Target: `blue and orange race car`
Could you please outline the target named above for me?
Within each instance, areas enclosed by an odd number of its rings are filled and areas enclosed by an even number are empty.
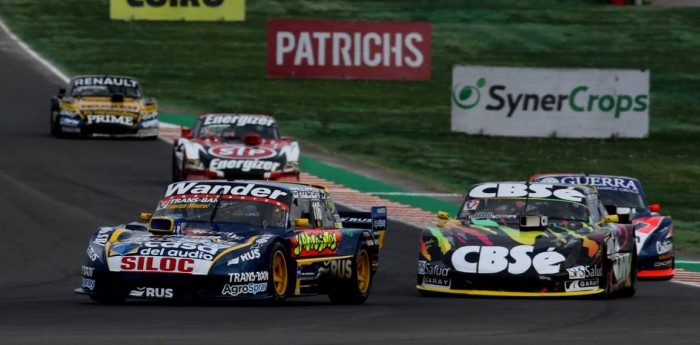
[[[675,254],[673,244],[673,224],[671,216],[659,215],[660,204],[648,204],[641,183],[635,178],[622,176],[558,173],[543,173],[533,175],[530,180],[539,182],[581,184],[594,186],[598,189],[601,199],[611,214],[618,214],[621,222],[634,224],[635,228],[638,256],[638,277],[650,279],[671,279],[675,273]]]

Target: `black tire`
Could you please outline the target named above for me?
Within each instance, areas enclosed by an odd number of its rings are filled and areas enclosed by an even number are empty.
[[[181,172],[181,168],[178,167],[177,160],[175,153],[173,153],[172,158],[172,181],[175,182],[179,182],[183,180]]]
[[[270,301],[275,304],[280,304],[289,296],[292,286],[291,264],[284,246],[278,242],[271,246],[270,264],[268,271],[269,272],[268,287],[271,297]]]
[[[58,121],[58,110],[52,107],[50,114],[50,132],[52,136],[57,137],[61,137],[61,130]]]
[[[369,296],[373,280],[373,275],[371,271],[371,265],[370,256],[366,246],[362,244],[358,249],[353,260],[351,279],[347,280],[338,279],[333,287],[329,290],[329,299],[334,304],[363,304]]]

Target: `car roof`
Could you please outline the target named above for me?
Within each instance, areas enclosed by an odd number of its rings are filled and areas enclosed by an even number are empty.
[[[277,182],[262,180],[203,180],[199,181],[184,181],[173,183],[168,186],[168,191],[165,195],[169,195],[171,191],[176,190],[175,186],[181,184],[191,184],[185,189],[179,189],[182,190],[191,190],[197,186],[201,185],[220,186],[243,186],[254,185],[255,188],[260,187],[272,187],[286,192],[290,192],[295,198],[301,195],[299,192],[306,191],[313,191],[324,198],[328,195],[328,191],[326,187],[321,185],[305,183],[285,182]],[[187,194],[185,192],[178,194]]]
[[[123,75],[118,75],[100,74],[97,74],[93,75],[79,75],[71,77],[71,81],[76,79],[85,78],[102,78],[106,77],[113,78],[124,78],[138,81],[138,79],[134,77]]]

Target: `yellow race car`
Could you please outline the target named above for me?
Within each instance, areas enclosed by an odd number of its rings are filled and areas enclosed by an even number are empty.
[[[121,136],[156,139],[158,135],[158,109],[156,101],[150,98],[145,98],[139,83],[135,78],[124,76],[100,75],[76,76],[69,83],[66,89],[59,89],[59,95],[52,97],[50,117],[50,130],[52,135],[57,137],[72,136],[82,137],[105,136]]]

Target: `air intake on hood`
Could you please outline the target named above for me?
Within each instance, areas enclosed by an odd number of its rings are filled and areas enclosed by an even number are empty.
[[[119,103],[124,102],[124,95],[119,94],[115,94],[111,96],[111,102],[115,103]]]

